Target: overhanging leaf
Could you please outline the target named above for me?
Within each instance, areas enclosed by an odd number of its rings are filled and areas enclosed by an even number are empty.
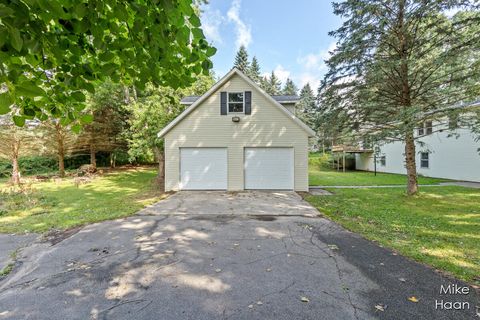
[[[16,88],[16,93],[21,96],[28,97],[33,97],[45,95],[45,91],[41,88],[34,84],[30,82],[23,82],[25,83],[20,83]]]
[[[13,117],[13,121],[17,126],[22,127],[25,125],[25,118],[21,116],[14,115]]]
[[[13,101],[10,96],[9,93],[5,92],[5,93],[0,94],[0,115],[2,115],[7,113],[10,111],[10,107],[13,103]]]
[[[14,49],[18,51],[19,53],[21,50],[23,45],[23,41],[20,34],[19,30],[15,28],[11,28],[9,33],[10,35],[10,43]]]

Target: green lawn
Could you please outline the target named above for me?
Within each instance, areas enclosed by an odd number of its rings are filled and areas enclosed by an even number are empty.
[[[26,192],[16,192],[11,190],[4,181],[0,181],[0,232],[9,233],[34,232],[43,232],[52,229],[63,229],[94,222],[122,217],[132,214],[146,205],[165,197],[158,186],[153,183],[156,173],[153,169],[138,168],[134,169],[115,171],[96,178],[89,183],[76,186],[71,177],[59,182],[35,182],[30,187],[26,185]]]
[[[419,196],[407,197],[403,188],[395,189],[329,189],[336,194],[332,196],[307,196],[306,200],[316,207],[323,213],[348,229],[361,234],[370,239],[397,250],[402,254],[452,274],[471,283],[480,284],[480,190],[460,187],[421,187]]]
[[[350,185],[360,186],[388,185],[406,185],[407,181],[407,177],[405,175],[385,173],[379,173],[375,176],[373,172],[355,171],[340,172],[327,169],[318,169],[310,166],[309,171],[309,184],[312,186],[332,186],[339,185],[337,186]],[[419,177],[418,180],[419,184],[437,184],[440,182],[444,182],[449,180],[444,179],[423,177]]]

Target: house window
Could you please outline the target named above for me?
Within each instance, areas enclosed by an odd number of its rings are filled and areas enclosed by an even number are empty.
[[[433,133],[433,126],[432,121],[427,121],[426,123],[425,121],[425,126],[426,134],[429,135]]]
[[[232,92],[228,93],[228,112],[231,113],[243,113],[244,111],[244,93],[242,92]]]
[[[381,156],[380,159],[380,165],[384,167],[386,166],[386,156]]]
[[[429,153],[427,152],[421,152],[420,167],[423,168],[429,168]]]
[[[429,135],[433,133],[433,125],[432,121],[427,121],[425,122],[420,124],[420,126],[418,129],[418,136]]]

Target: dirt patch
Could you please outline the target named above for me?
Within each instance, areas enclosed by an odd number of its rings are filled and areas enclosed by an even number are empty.
[[[44,243],[45,242],[49,242],[53,245],[52,246],[57,244],[70,237],[80,231],[83,227],[81,225],[80,227],[76,227],[64,230],[57,230],[57,229],[50,231],[43,236]]]

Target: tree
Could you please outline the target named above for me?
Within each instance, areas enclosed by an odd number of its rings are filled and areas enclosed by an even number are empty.
[[[300,99],[296,107],[297,111],[296,113],[298,117],[304,121],[307,125],[311,126],[314,122],[316,114],[316,109],[315,96],[311,88],[309,82],[302,87],[300,94]]]
[[[142,88],[150,81],[162,86],[185,87],[193,83],[196,75],[209,72],[212,66],[210,58],[216,51],[205,39],[196,9],[191,0],[166,0],[161,2],[137,0],[127,1],[106,0],[100,1],[31,0],[27,1],[3,1],[0,5],[0,85],[7,89],[0,92],[0,114],[8,113],[14,104],[18,110],[12,117],[16,125],[23,125],[26,118],[46,120],[50,116],[72,122],[80,116],[86,98],[83,91],[95,92],[94,84],[107,78]]]
[[[96,156],[97,152],[101,151],[110,153],[112,167],[115,162],[115,156],[117,152],[127,149],[127,143],[122,136],[128,125],[129,111],[126,105],[130,103],[130,99],[129,88],[109,81],[99,85],[94,94],[90,95],[87,102],[86,116],[89,116],[89,123],[85,124],[75,143],[75,152],[88,152],[90,155],[90,164],[96,168]]]
[[[264,78],[261,83],[261,86],[268,94],[273,95],[277,95],[281,93],[281,83],[273,71],[272,72],[269,78],[265,77]]]
[[[400,0],[387,2],[380,0],[349,0],[334,4],[334,13],[344,18],[343,26],[329,34],[338,39],[337,48],[327,63],[329,69],[322,83],[321,104],[348,114],[351,128],[361,128],[359,132],[370,136],[374,141],[399,140],[405,144],[405,164],[408,178],[407,193],[411,195],[417,193],[416,150],[415,141],[420,137],[414,134],[415,129],[434,118],[444,116],[446,107],[465,99],[472,87],[465,79],[475,74],[479,62],[472,59],[464,59],[461,64],[459,58],[479,50],[480,40],[480,33],[472,34],[468,37],[462,36],[464,30],[480,24],[480,15],[478,11],[472,11],[464,16],[458,14],[451,18],[447,17],[443,12],[453,9],[475,9],[474,1],[461,0],[439,1],[419,1]]]
[[[50,119],[45,121],[40,125],[40,129],[44,131],[44,140],[43,142],[47,150],[47,153],[50,153],[56,155],[58,160],[58,170],[60,178],[65,176],[65,163],[64,165],[65,156],[70,152],[76,138],[75,134],[71,130],[70,126],[66,125],[67,126],[62,125],[58,119]]]
[[[179,103],[179,96],[175,94],[174,89],[168,88],[156,87],[152,85],[148,85],[144,92],[140,95],[137,102],[129,106],[132,116],[129,121],[130,127],[129,133],[127,138],[129,147],[128,152],[132,160],[138,158],[144,158],[147,156],[153,157],[158,163],[158,181],[164,181],[164,169],[163,140],[159,139],[157,135],[159,131],[178,115],[181,111],[181,107]]]
[[[19,127],[14,124],[9,116],[2,116],[0,119],[0,157],[11,161],[12,165],[11,183],[15,185],[20,185],[20,174],[19,159],[21,156],[34,154],[35,152],[39,152],[42,147],[41,139],[39,136],[34,135],[38,133],[33,129],[39,124],[28,122],[24,128]]]
[[[285,95],[296,95],[298,91],[298,89],[294,83],[290,78],[287,78],[285,85],[282,91],[282,94]]]
[[[250,67],[248,70],[247,74],[252,80],[258,84],[260,84],[261,79],[260,70],[260,66],[258,61],[256,57],[254,56],[250,65]]]
[[[235,67],[241,71],[246,74],[248,74],[249,70],[249,66],[248,55],[245,45],[241,45],[238,51],[237,52],[234,63],[234,67]]]

